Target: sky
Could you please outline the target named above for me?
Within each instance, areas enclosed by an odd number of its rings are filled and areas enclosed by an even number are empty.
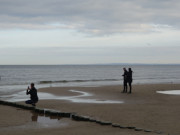
[[[36,64],[40,65],[73,64],[93,64],[116,63],[131,63],[160,64],[180,64],[180,13],[180,0],[0,0],[0,65],[31,65]]]

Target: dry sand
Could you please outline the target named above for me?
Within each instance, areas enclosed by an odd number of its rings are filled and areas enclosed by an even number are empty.
[[[65,112],[74,112],[78,114],[92,117],[101,120],[108,121],[119,124],[123,126],[132,126],[140,128],[152,130],[161,131],[165,134],[176,135],[180,134],[180,127],[179,129],[180,121],[180,96],[176,95],[167,95],[156,93],[156,91],[165,90],[180,90],[180,84],[148,84],[144,85],[134,85],[133,87],[132,94],[121,93],[122,89],[122,86],[113,86],[91,87],[71,87],[47,88],[39,89],[38,91],[46,92],[55,94],[61,96],[67,96],[78,95],[78,93],[73,93],[68,90],[77,90],[87,92],[93,94],[93,96],[85,97],[87,99],[96,99],[101,101],[106,100],[111,100],[124,101],[124,104],[104,104],[82,103],[73,103],[69,101],[65,100],[40,100],[37,105],[38,108],[46,108],[53,109]],[[95,123],[85,122],[79,122],[73,121],[69,119],[64,119],[61,121],[67,124],[62,126],[57,127],[37,128],[28,127],[24,128],[18,128],[21,126],[31,122],[32,113],[29,111],[21,110],[16,108],[0,105],[0,134],[3,135],[9,134],[18,135],[25,134],[29,135],[31,134],[46,135],[51,134],[55,135],[59,134],[70,135],[89,135],[93,134],[104,135],[145,135],[143,134],[151,135],[158,134],[153,132],[149,133],[144,132],[140,131],[136,131],[128,129],[114,128],[110,126],[102,126]],[[20,103],[24,104],[23,102]]]

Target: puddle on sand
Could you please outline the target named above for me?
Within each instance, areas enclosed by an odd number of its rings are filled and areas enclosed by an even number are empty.
[[[157,91],[157,93],[163,94],[176,95],[180,95],[180,90],[167,90],[165,91]]]
[[[37,126],[42,127],[40,128],[47,127],[54,127],[61,126],[65,126],[66,124],[62,122],[64,118],[52,116],[47,115],[43,114],[39,114],[34,112],[30,112],[32,113],[31,119],[33,124],[35,124]]]
[[[1,127],[0,130],[1,131],[13,130],[28,129],[34,129],[51,128],[58,128],[68,126],[70,123],[71,122],[70,119],[66,118],[59,117],[46,115],[44,114],[39,114],[35,112],[31,111],[26,113],[31,113],[31,117],[27,123],[23,125],[17,126]],[[19,110],[17,111],[21,111],[23,110]]]

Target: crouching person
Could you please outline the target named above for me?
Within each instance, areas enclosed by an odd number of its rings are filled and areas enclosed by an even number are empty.
[[[36,106],[36,104],[38,101],[37,89],[35,88],[34,83],[31,83],[31,87],[29,89],[29,85],[26,92],[27,95],[30,94],[30,100],[25,101],[26,104],[32,104],[32,106]]]

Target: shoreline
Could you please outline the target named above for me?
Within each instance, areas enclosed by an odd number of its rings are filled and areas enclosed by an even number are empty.
[[[180,101],[179,96],[175,95],[168,95],[156,93],[156,91],[175,90],[180,90],[180,84],[146,84],[141,85],[133,85],[132,94],[127,94],[121,93],[122,89],[122,85],[111,86],[89,87],[56,87],[44,88],[37,90],[40,92],[46,92],[60,96],[78,96],[78,93],[73,93],[68,91],[71,89],[87,92],[93,95],[92,96],[86,97],[80,97],[83,99],[96,99],[100,101],[109,100],[122,100],[125,102],[122,104],[110,104],[80,103],[76,103],[64,100],[40,100],[37,105],[37,107],[42,108],[46,108],[53,109],[66,112],[75,112],[80,115],[93,117],[99,119],[106,121],[111,121],[114,123],[118,123],[127,126],[135,126],[140,128],[161,131],[165,133],[175,134],[179,134],[180,132],[178,125],[180,125],[179,117],[180,109]],[[71,133],[83,134],[84,129],[87,129],[89,133],[85,133],[88,134],[96,133],[99,134],[106,134],[106,129],[102,129],[102,127],[98,125],[98,126],[89,123],[85,123],[85,126],[81,125],[81,123],[77,123],[68,127],[63,127],[63,130]],[[133,132],[125,130],[122,130],[107,128],[109,134],[118,134],[118,133],[142,135],[146,133],[140,132]],[[7,110],[6,109],[7,114],[0,114],[3,119],[7,119],[10,123],[17,124],[11,121],[16,118],[9,119]],[[47,129],[44,131],[38,128],[39,134],[44,134],[47,130],[54,133],[53,128],[51,129]],[[61,129],[55,129],[56,133],[54,134],[58,134],[62,132]],[[100,131],[92,130],[95,128],[100,128]],[[21,118],[26,121],[26,115]],[[17,109],[11,112],[17,113]],[[26,129],[29,131],[34,132],[30,129]],[[2,110],[5,107],[0,106]],[[18,103],[24,104],[24,102],[20,102]],[[72,129],[72,132],[68,131]],[[9,130],[8,133],[12,133]],[[90,128],[93,127],[93,129]]]
[[[54,94],[61,95],[58,91],[58,93],[54,91],[53,92],[52,94],[50,90],[49,92],[47,89],[49,89],[53,88],[52,89],[56,88],[65,89],[67,90],[67,88],[70,90],[74,88],[76,88],[75,92],[76,90],[77,92],[79,87],[81,89],[83,88],[87,89],[86,88],[103,87],[119,87],[120,91],[123,87],[122,84],[119,85],[115,84],[107,85],[109,84],[105,85],[89,85],[85,86],[87,85],[79,86],[49,86],[45,87],[37,88],[39,92],[39,94],[42,100],[58,99],[57,100],[61,99]],[[25,92],[27,90],[20,90],[16,91],[12,92],[12,93],[11,95],[8,91],[8,94],[2,95],[1,96],[1,100],[13,102],[19,102],[27,100],[29,97],[29,95],[26,95]],[[148,86],[155,85],[179,85],[180,83],[147,83],[143,84],[143,83],[141,84],[133,84],[132,87],[142,86],[144,85]],[[81,92],[83,91],[78,91]],[[45,91],[47,90],[47,92]],[[64,98],[66,98],[65,96]],[[49,98],[50,97],[52,98]]]

